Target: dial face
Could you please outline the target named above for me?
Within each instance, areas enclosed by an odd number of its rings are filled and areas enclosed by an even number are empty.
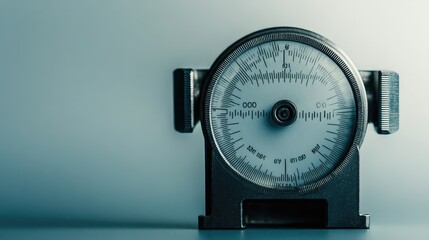
[[[247,47],[228,62],[216,79],[209,97],[209,126],[216,147],[228,166],[245,179],[264,187],[286,189],[293,189],[317,182],[331,173],[344,159],[352,144],[356,129],[356,106],[353,91],[346,76],[340,67],[325,53],[307,44],[288,40],[271,40]]]

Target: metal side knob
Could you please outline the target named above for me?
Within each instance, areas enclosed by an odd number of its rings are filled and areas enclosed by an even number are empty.
[[[378,100],[379,108],[378,115],[379,113],[378,122],[378,132],[381,134],[390,134],[396,132],[399,128],[399,76],[397,73],[389,71],[380,71],[378,95]]]
[[[360,71],[360,74],[364,82],[367,94],[369,111],[369,122],[373,122],[376,129],[379,134],[391,134],[395,132],[399,129],[399,76],[396,72],[390,71]]]
[[[175,128],[178,132],[187,133],[191,133],[199,120],[199,108],[200,88],[201,84],[207,70],[197,70],[193,69],[181,68],[182,69],[177,69],[173,72],[174,98],[174,122]]]

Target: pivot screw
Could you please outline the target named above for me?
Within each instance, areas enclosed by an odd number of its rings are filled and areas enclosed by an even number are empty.
[[[296,120],[297,114],[296,106],[291,101],[287,100],[281,100],[274,105],[272,109],[272,113],[271,113],[273,121],[277,124],[281,126],[287,126],[291,124]]]

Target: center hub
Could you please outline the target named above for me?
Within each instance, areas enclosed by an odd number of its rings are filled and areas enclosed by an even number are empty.
[[[296,106],[291,101],[287,100],[281,100],[274,105],[271,113],[273,121],[277,124],[281,126],[287,126],[291,124],[296,120],[297,114]]]

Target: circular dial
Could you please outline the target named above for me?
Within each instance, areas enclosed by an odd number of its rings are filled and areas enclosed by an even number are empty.
[[[353,141],[356,129],[356,105],[352,88],[346,76],[338,64],[322,51],[302,42],[281,39],[262,41],[256,44],[240,45],[236,50],[237,54],[230,54],[229,60],[224,60],[225,67],[214,79],[209,96],[208,111],[208,118],[210,129],[215,145],[225,162],[237,173],[248,180],[259,185],[272,188],[293,189],[317,182],[331,173],[344,159]]]

